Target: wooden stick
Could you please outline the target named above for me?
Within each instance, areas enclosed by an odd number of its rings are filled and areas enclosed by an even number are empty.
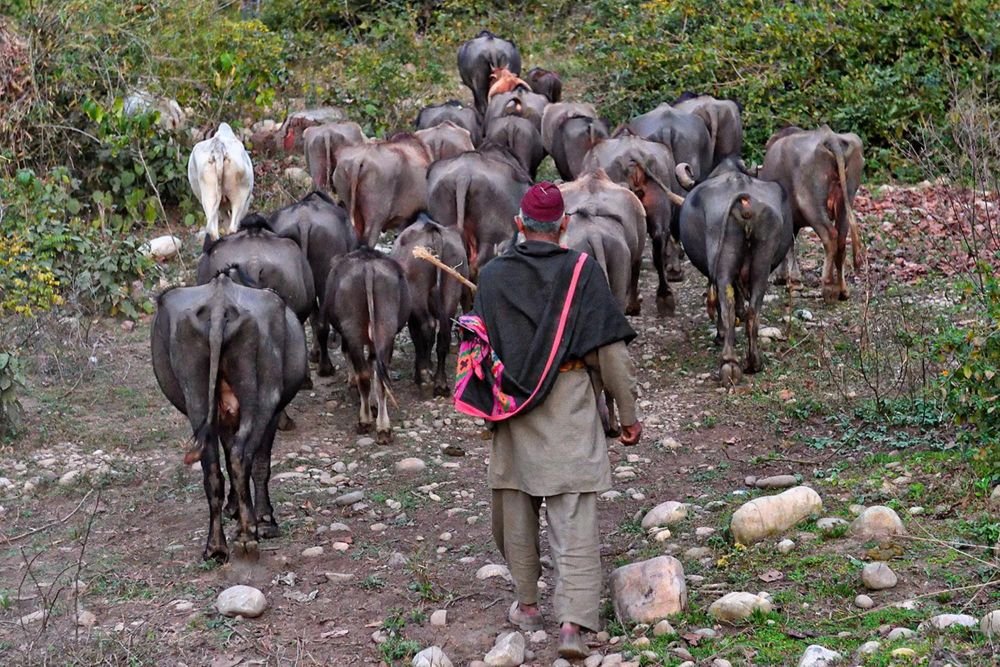
[[[456,279],[475,293],[477,289],[476,285],[458,272],[455,268],[449,266],[436,257],[427,247],[422,246],[418,246],[413,249],[412,254],[414,257],[428,261]]]

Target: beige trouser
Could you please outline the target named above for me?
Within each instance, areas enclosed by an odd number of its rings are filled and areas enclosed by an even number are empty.
[[[554,607],[559,623],[571,622],[595,632],[599,627],[599,609],[601,586],[600,544],[597,517],[597,493],[567,493],[545,498],[549,543],[556,571]],[[494,489],[492,495],[492,528],[495,541],[507,564],[515,583],[518,602],[522,604],[538,604],[538,580],[541,574],[539,555],[539,510],[544,498],[531,496],[518,490]]]

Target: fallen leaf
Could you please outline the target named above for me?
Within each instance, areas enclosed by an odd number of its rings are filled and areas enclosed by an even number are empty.
[[[768,583],[784,579],[784,574],[778,570],[770,569],[758,575],[758,579],[764,582]]]
[[[311,601],[315,599],[318,593],[318,589],[307,594],[299,591],[285,591],[283,595],[285,598],[302,603]]]
[[[703,636],[695,633],[684,633],[680,636],[690,645],[693,646],[697,646],[704,638]]]

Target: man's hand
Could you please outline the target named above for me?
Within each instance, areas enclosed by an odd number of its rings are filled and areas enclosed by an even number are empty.
[[[637,444],[640,440],[643,428],[641,421],[637,421],[631,425],[622,425],[621,429],[622,433],[620,437],[620,442],[626,446],[631,446]]]

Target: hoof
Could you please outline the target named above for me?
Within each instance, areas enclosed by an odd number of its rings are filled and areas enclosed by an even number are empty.
[[[683,270],[667,270],[665,274],[666,280],[669,282],[679,283],[680,282],[684,282],[685,276]]]
[[[737,363],[733,362],[726,362],[721,365],[719,373],[720,377],[720,382],[723,387],[731,387],[737,385],[742,378],[742,371]]]
[[[826,304],[833,304],[839,301],[840,290],[838,286],[834,285],[823,285],[822,290],[822,295],[823,299]]]
[[[356,433],[361,434],[367,434],[371,432],[373,427],[373,423],[364,423],[358,422],[356,429]]]
[[[327,362],[325,363],[321,363],[318,368],[317,373],[320,377],[329,377],[334,375],[336,369],[331,363]]]
[[[295,421],[283,412],[279,417],[277,428],[281,431],[291,431],[296,429],[296,425]]]
[[[669,297],[657,297],[657,315],[660,317],[664,317],[673,316],[675,313],[675,300],[672,295]]]
[[[301,389],[307,390],[309,389],[313,389],[314,385],[311,376],[307,374],[307,376],[305,380],[301,386]]]
[[[753,360],[748,359],[743,368],[743,373],[750,375],[755,374],[762,371],[764,367],[762,359],[757,358],[759,359]]]
[[[262,519],[258,521],[257,528],[258,534],[261,539],[273,539],[281,536],[281,531],[278,525],[273,519],[267,520]]]
[[[309,352],[309,356],[308,358],[310,363],[317,363],[320,356],[318,350],[314,349]]]
[[[626,316],[638,316],[641,312],[641,308],[639,304],[631,304],[626,307],[625,312]]]
[[[451,397],[451,392],[449,385],[439,385],[434,387],[434,396],[439,397]]]
[[[203,553],[203,560],[207,561],[211,561],[213,560],[221,564],[227,562],[229,558],[229,553],[226,544],[213,546],[209,545],[205,549]]]
[[[845,301],[849,300],[850,296],[850,292],[846,289],[841,289],[838,294],[838,301]]]
[[[376,442],[381,445],[383,445],[391,443],[393,439],[392,430],[387,430],[385,431],[378,431],[376,435]]]

